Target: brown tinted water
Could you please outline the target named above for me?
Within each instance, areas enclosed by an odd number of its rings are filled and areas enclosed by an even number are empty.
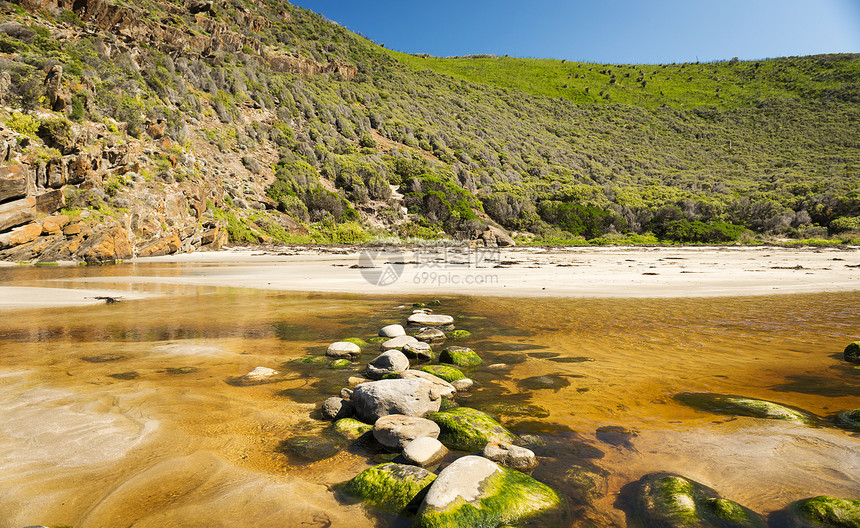
[[[408,520],[373,516],[358,505],[341,504],[327,487],[348,479],[373,462],[363,448],[346,446],[331,458],[313,462],[279,452],[280,442],[292,436],[322,434],[327,424],[313,419],[315,404],[336,393],[359,368],[343,371],[291,363],[293,359],[322,354],[330,342],[346,337],[370,337],[384,324],[404,321],[416,296],[377,298],[178,286],[117,284],[110,287],[142,289],[163,296],[109,305],[3,312],[0,316],[0,528],[34,525],[176,527],[408,526]],[[458,316],[457,326],[474,334],[460,343],[476,349],[488,363],[468,373],[478,384],[460,403],[492,412],[518,434],[538,434],[546,444],[535,449],[542,461],[533,475],[568,495],[568,508],[559,523],[571,526],[586,517],[600,525],[626,525],[620,488],[650,471],[672,471],[688,476],[763,514],[779,510],[792,500],[821,494],[860,499],[860,435],[832,426],[832,415],[841,410],[860,407],[860,370],[840,360],[843,347],[860,336],[860,293],[756,297],[668,299],[540,299],[444,297],[438,312]],[[774,401],[807,411],[822,419],[819,427],[705,412],[683,405],[673,396],[691,392],[734,394]],[[86,281],[71,282],[63,279],[128,274],[128,267],[2,270],[3,284],[32,285],[51,276],[57,286],[86,286]],[[583,465],[607,472],[595,512],[582,510],[568,470]],[[241,387],[229,382],[259,365],[284,371],[281,382]],[[136,268],[150,275],[181,273],[175,266]]]

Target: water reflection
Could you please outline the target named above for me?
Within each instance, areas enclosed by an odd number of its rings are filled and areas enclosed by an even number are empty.
[[[409,525],[407,520],[369,515],[359,505],[340,505],[326,487],[347,479],[371,463],[366,446],[322,442],[325,460],[313,461],[294,456],[295,446],[325,434],[327,423],[315,420],[314,405],[339,391],[375,353],[367,351],[358,363],[344,370],[328,369],[327,362],[301,363],[295,359],[322,354],[328,343],[348,337],[370,338],[383,325],[403,321],[415,299],[271,292],[223,288],[147,284],[133,286],[166,295],[116,304],[3,313],[0,329],[0,485],[11,491],[0,498],[0,511],[11,512],[0,526],[53,525],[228,526],[340,526]],[[764,513],[780,510],[790,500],[820,494],[854,497],[860,486],[857,434],[825,425],[818,428],[746,417],[716,415],[681,404],[673,396],[682,393],[736,394],[779,402],[824,418],[860,405],[860,370],[841,362],[838,352],[860,335],[859,293],[771,297],[649,300],[443,298],[442,311],[460,316],[456,324],[474,335],[455,344],[473,347],[486,362],[466,372],[477,384],[460,402],[491,413],[520,435],[532,435],[541,463],[532,475],[566,493],[569,508],[558,522],[625,526],[625,515],[615,505],[621,487],[651,471],[676,471],[718,489],[722,495]],[[129,267],[0,270],[2,281],[32,286],[48,276],[61,285],[86,286],[68,279],[136,273],[165,276],[184,272],[181,265]],[[271,384],[237,387],[228,381],[263,365],[283,373]]]

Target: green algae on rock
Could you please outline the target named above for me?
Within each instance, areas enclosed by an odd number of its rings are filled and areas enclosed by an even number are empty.
[[[466,339],[472,335],[468,330],[457,329],[446,333],[446,337],[456,340],[462,339]]]
[[[338,359],[333,361],[329,364],[329,368],[334,369],[342,369],[347,368],[353,363],[347,359]]]
[[[416,466],[392,463],[385,463],[364,470],[351,480],[344,484],[342,488],[345,493],[379,509],[396,513],[417,509],[428,487],[436,479],[436,475]]]
[[[476,456],[467,456],[458,459],[444,469],[429,490],[417,516],[415,526],[419,528],[452,528],[495,527],[518,522],[559,506],[562,501],[561,496],[550,487],[518,471],[501,467],[489,460]]]
[[[707,411],[731,415],[781,420],[800,424],[811,425],[816,423],[812,416],[804,412],[773,402],[737,396],[705,393],[684,393],[674,397],[679,401],[692,407]]]
[[[460,379],[466,378],[462,371],[450,365],[438,364],[440,365],[424,365],[420,370],[436,376],[449,383]]]
[[[321,460],[332,457],[340,451],[340,444],[334,439],[316,436],[296,436],[283,441],[278,448],[280,452],[297,456],[301,458],[314,461]]]
[[[845,349],[843,353],[844,360],[854,363],[860,363],[860,341],[856,341],[849,344]]]
[[[372,431],[373,426],[365,423],[353,418],[343,418],[334,422],[331,427],[331,433],[349,440],[354,440]]]
[[[443,350],[439,357],[440,363],[447,363],[462,367],[476,366],[482,364],[483,360],[472,349],[464,347],[452,346]]]
[[[765,528],[766,524],[760,515],[732,501],[720,498],[716,491],[701,484],[677,475],[662,473],[648,474],[639,481],[635,499],[635,515],[643,526],[666,528]]]
[[[856,409],[852,410],[848,410],[840,412],[837,416],[838,420],[841,425],[846,425],[853,428],[860,429],[860,409]]]
[[[841,499],[825,496],[819,496],[794,502],[789,507],[789,525],[793,528],[860,528],[860,500],[850,499]]]
[[[440,427],[439,439],[446,447],[463,451],[478,451],[483,449],[488,442],[517,443],[518,437],[486,413],[472,408],[464,407],[456,407],[428,415],[427,418],[437,423]]]
[[[344,342],[355,344],[357,346],[362,349],[368,346],[368,342],[362,339],[352,337],[354,338],[348,338],[341,340]]]

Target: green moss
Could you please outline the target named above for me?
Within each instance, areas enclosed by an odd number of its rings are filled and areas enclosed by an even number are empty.
[[[331,427],[331,433],[340,437],[350,440],[354,440],[372,431],[373,427],[372,425],[366,424],[354,418],[343,418],[334,422]]]
[[[300,358],[292,361],[303,364],[312,365],[322,365],[328,363],[330,360],[330,358],[323,356],[312,356],[308,357]]]
[[[456,340],[468,338],[472,335],[469,331],[465,330],[457,329],[459,330],[454,330],[446,333],[446,337]]]
[[[387,337],[378,336],[370,338],[366,341],[369,343],[382,343],[390,339],[390,338]]]
[[[437,476],[419,467],[390,463],[385,463],[366,469],[343,486],[344,492],[357,498],[368,504],[380,509],[397,513],[402,512],[411,506],[415,507],[419,503],[429,486]]]
[[[333,361],[329,364],[329,368],[334,369],[341,369],[348,368],[352,363],[347,359],[338,359]]]
[[[855,428],[860,429],[860,409],[855,409],[853,410],[848,410],[838,413],[838,418],[841,423],[849,426]]]
[[[801,424],[814,425],[815,421],[812,416],[802,412],[777,403],[737,396],[703,393],[686,393],[675,396],[677,400],[692,407],[712,412],[731,415],[749,416],[760,418],[782,420]]]
[[[334,439],[316,436],[296,436],[283,441],[277,448],[281,453],[293,455],[300,458],[313,461],[321,460],[332,457],[340,451],[340,446]]]
[[[465,375],[458,369],[452,366],[439,364],[441,365],[425,365],[420,370],[434,375],[450,383],[457,380],[465,378]]]
[[[486,413],[468,407],[457,407],[428,415],[427,418],[437,423],[440,428],[439,440],[447,447],[463,451],[475,451],[482,450],[488,442],[514,443],[519,440],[515,435]]]
[[[368,346],[368,342],[362,339],[358,338],[347,338],[342,340],[343,342],[347,342],[352,343],[360,347],[360,348],[364,348]]]
[[[793,503],[789,509],[792,516],[801,521],[794,524],[802,528],[860,528],[860,500],[852,499],[841,499],[824,496],[818,496]]]
[[[860,341],[856,341],[849,344],[845,349],[843,354],[844,360],[855,363],[860,363]]]
[[[639,483],[639,494],[636,498],[636,513],[644,525],[671,528],[765,528],[766,524],[761,516],[734,502],[722,498],[713,490],[701,484],[677,475],[663,474],[651,474],[645,476]]]
[[[448,347],[440,353],[440,362],[453,364],[458,366],[465,367],[476,366],[482,364],[483,360],[471,349],[463,347]]]
[[[426,508],[420,512],[415,524],[419,528],[453,528],[496,527],[504,524],[517,523],[559,506],[562,501],[561,496],[550,487],[518,471],[506,468],[500,468],[500,472],[494,474],[481,483],[481,498],[476,503],[467,503],[460,497],[445,509],[440,511]]]

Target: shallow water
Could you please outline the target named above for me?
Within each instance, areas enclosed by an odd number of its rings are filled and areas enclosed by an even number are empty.
[[[295,366],[290,360],[323,353],[328,343],[346,337],[371,337],[379,327],[404,320],[417,296],[377,298],[151,284],[133,285],[110,286],[164,294],[158,297],[99,306],[5,312],[0,324],[0,528],[38,524],[82,527],[125,526],[408,526],[408,520],[372,516],[359,505],[341,505],[327,487],[350,478],[373,462],[362,448],[346,447],[332,458],[312,463],[279,452],[278,445],[288,437],[321,433],[328,424],[314,419],[314,404],[336,393],[357,370],[337,371],[321,366]],[[840,360],[843,347],[860,336],[860,293],[689,299],[539,299],[444,297],[438,312],[458,316],[457,327],[473,331],[471,338],[458,342],[479,352],[488,363],[468,372],[478,385],[460,403],[490,411],[515,432],[541,435],[546,445],[536,449],[542,463],[532,475],[567,494],[569,505],[557,523],[570,526],[586,518],[605,526],[626,524],[621,487],[651,471],[672,471],[693,478],[766,516],[799,498],[822,494],[860,499],[860,435],[832,426],[832,415],[841,410],[860,407],[860,370]],[[709,392],[767,399],[810,412],[821,419],[821,427],[711,413],[684,406],[673,397],[684,392]],[[121,276],[130,272],[165,276],[183,272],[179,266],[0,270],[4,284],[45,286],[41,279],[54,278],[56,286],[86,287],[86,276]],[[583,511],[566,471],[582,464],[608,471],[604,497],[596,499],[596,510]],[[259,365],[284,371],[282,381],[253,387],[228,383]]]

